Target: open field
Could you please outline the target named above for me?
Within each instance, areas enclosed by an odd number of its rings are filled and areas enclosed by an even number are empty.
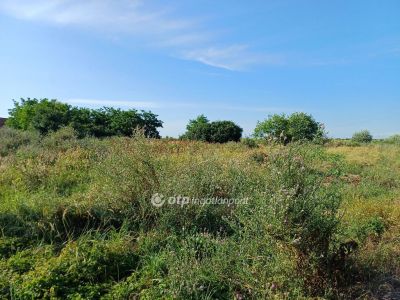
[[[249,1],[209,0],[197,1],[117,0],[0,0],[0,83],[0,300],[290,300],[400,300],[400,0],[370,1]]]
[[[252,147],[243,143],[212,144],[184,141],[147,139],[139,135],[133,138],[78,139],[70,129],[63,129],[42,138],[35,134],[3,128],[0,132],[0,299],[13,299],[317,299],[380,299],[399,296],[400,279],[400,146],[378,143],[363,146],[263,145]],[[215,198],[244,200],[233,205],[186,203],[189,199]],[[155,207],[150,201],[156,193],[163,206]]]

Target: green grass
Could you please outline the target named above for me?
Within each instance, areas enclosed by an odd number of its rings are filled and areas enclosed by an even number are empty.
[[[302,145],[279,146],[242,143],[214,144],[169,140],[151,140],[138,136],[132,138],[80,139],[68,128],[44,137],[3,128],[0,133],[0,298],[9,299],[312,299],[316,297],[334,299],[381,296],[382,287],[400,278],[400,147],[395,144],[376,143],[369,145],[332,145],[328,146]],[[180,196],[196,198],[248,198],[247,205],[164,205],[159,208],[152,205],[150,199],[156,193],[167,197]]]

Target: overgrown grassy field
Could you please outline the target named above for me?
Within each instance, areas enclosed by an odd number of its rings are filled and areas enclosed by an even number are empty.
[[[395,295],[400,285],[400,145],[378,143],[366,146],[320,146],[304,144],[283,146],[261,145],[255,147],[250,143],[209,144],[205,143],[146,139],[138,135],[132,138],[77,139],[73,131],[67,128],[40,138],[37,134],[2,128],[0,134],[0,299],[316,299],[379,299]],[[200,199],[247,199],[243,203],[231,204],[169,203],[170,196]],[[157,193],[166,202],[160,207],[154,206],[151,201]]]

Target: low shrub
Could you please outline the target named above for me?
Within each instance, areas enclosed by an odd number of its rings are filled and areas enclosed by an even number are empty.
[[[24,272],[23,276],[14,276],[10,283],[10,289],[14,297],[21,299],[55,298],[60,299],[98,299],[109,290],[113,283],[130,275],[137,266],[138,259],[133,247],[132,241],[116,233],[111,233],[107,238],[97,234],[87,234],[81,237],[75,242],[68,243],[60,252],[43,260],[32,260],[32,256],[20,253],[10,258],[7,262],[8,266],[15,272]]]
[[[243,138],[241,139],[241,143],[242,143],[249,148],[258,148],[259,146],[255,139],[251,138]]]
[[[14,154],[20,147],[25,146],[32,143],[37,143],[40,141],[40,137],[38,133],[33,131],[24,131],[7,127],[2,127],[0,130],[0,157],[4,157],[10,154]]]
[[[369,143],[374,139],[368,130],[364,130],[359,132],[354,133],[352,137],[352,141],[358,143]]]

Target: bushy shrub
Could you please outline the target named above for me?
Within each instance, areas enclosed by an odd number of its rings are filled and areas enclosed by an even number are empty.
[[[71,242],[63,248],[58,255],[50,257],[46,260],[33,260],[28,257],[21,258],[11,257],[8,262],[15,271],[26,270],[22,278],[16,277],[11,283],[11,287],[14,297],[21,299],[41,299],[45,298],[70,299],[98,299],[109,290],[113,282],[124,278],[131,274],[137,265],[138,259],[132,246],[132,242],[119,234],[112,233],[107,237],[103,237],[95,234],[83,236],[75,242]]]
[[[330,257],[334,255],[335,236],[339,222],[338,213],[341,198],[335,185],[324,186],[319,172],[311,167],[310,162],[316,160],[315,155],[311,156],[299,148],[291,148],[287,150],[282,150],[270,154],[262,165],[266,174],[262,177],[265,182],[260,185],[258,190],[252,194],[252,200],[249,205],[239,207],[240,212],[235,212],[239,219],[240,228],[238,230],[242,235],[248,235],[246,240],[253,245],[257,242],[250,242],[252,238],[257,235],[263,240],[272,242],[266,251],[272,251],[271,257],[278,256],[285,264],[288,272],[303,283],[296,283],[312,294],[317,294],[326,289],[330,274],[328,268],[330,261]],[[295,251],[297,259],[293,261],[293,266],[286,261],[291,259],[286,257],[277,250],[278,245],[285,245],[286,254],[291,251]],[[279,270],[280,274],[284,274],[285,270]],[[292,278],[287,273],[284,278]],[[278,262],[274,267],[279,268]]]
[[[299,150],[291,149],[288,153],[278,153],[269,159],[268,167],[271,171],[269,184],[276,192],[271,202],[274,212],[275,219],[279,221],[279,225],[271,231],[275,234],[288,237],[294,245],[303,254],[309,256],[313,254],[317,257],[327,257],[330,243],[335,232],[339,220],[337,214],[341,199],[336,190],[332,187],[329,189],[324,188],[320,176],[307,164]]]
[[[101,211],[105,220],[109,219],[111,222],[122,223],[125,217],[135,229],[141,228],[144,229],[153,224],[158,213],[151,204],[150,200],[153,194],[159,191],[159,176],[157,170],[157,164],[148,145],[143,137],[136,137],[132,140],[116,141],[109,145],[109,150],[98,164],[92,171],[93,179],[88,195],[87,201],[94,204],[93,207],[97,210]]]
[[[58,149],[56,150],[70,148],[77,145],[77,138],[78,136],[76,131],[71,127],[64,127],[59,129],[59,130],[54,132],[50,132],[42,138],[42,146],[49,149]]]
[[[323,124],[316,122],[312,116],[304,113],[294,113],[289,116],[276,114],[270,116],[264,121],[258,123],[254,131],[254,137],[265,138],[285,144],[295,141],[313,141],[318,143],[322,143],[325,137],[325,133]]]
[[[40,136],[36,132],[32,132],[19,130],[12,128],[6,127],[2,127],[0,130],[0,156],[7,156],[8,154],[15,153],[17,149],[25,145],[32,143],[38,143],[40,140]]]
[[[211,134],[210,141],[216,143],[225,143],[231,141],[236,142],[240,141],[241,136],[243,130],[233,122],[231,121],[215,121],[210,123],[211,130]]]
[[[254,136],[258,137],[267,138],[272,138],[278,140],[282,143],[286,143],[289,142],[288,131],[288,119],[286,115],[282,114],[283,115],[275,114],[270,116],[266,120],[262,122],[258,122],[256,127],[254,131]]]
[[[251,148],[255,148],[259,147],[259,146],[256,141],[252,138],[243,138],[241,139],[241,143],[242,143],[248,147]]]
[[[359,132],[354,133],[352,137],[352,141],[358,143],[370,143],[373,139],[372,135],[371,134],[368,130],[364,130]]]
[[[0,259],[7,259],[11,256],[18,252],[30,247],[31,241],[25,238],[21,237],[10,237],[2,236],[0,239]]]
[[[187,126],[187,130],[185,134],[181,136],[181,139],[204,141],[214,143],[225,143],[231,141],[236,142],[240,141],[243,129],[231,121],[217,121],[211,122],[203,115],[201,115],[194,120],[190,120]]]
[[[317,139],[321,139],[324,133],[322,124],[315,121],[315,120],[311,115],[303,113],[292,113],[288,118],[288,135],[291,141],[313,141]]]

